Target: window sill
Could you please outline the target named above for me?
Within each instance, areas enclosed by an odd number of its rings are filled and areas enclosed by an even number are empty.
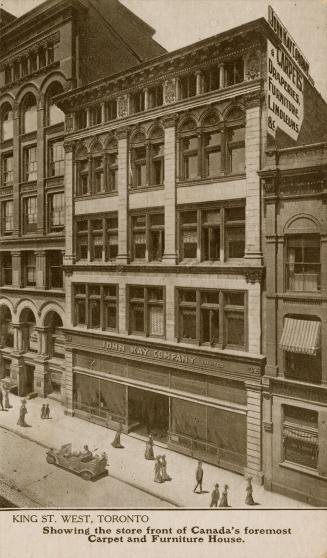
[[[131,194],[143,192],[154,191],[160,190],[164,190],[164,185],[148,185],[150,186],[136,187],[130,187],[129,189],[129,193]]]
[[[310,468],[286,461],[279,463],[280,467],[294,471],[308,475],[322,480],[327,481],[327,475],[325,476],[321,475],[318,471],[311,469]]]
[[[177,180],[176,184],[178,188],[179,187],[183,187],[199,185],[206,184],[214,184],[224,182],[228,182],[232,180],[243,180],[246,178],[246,174],[244,173],[242,174],[236,174],[224,175],[214,178],[199,178],[191,180]]]
[[[118,196],[118,191],[115,191],[111,192],[103,192],[95,194],[96,193],[91,193],[80,195],[81,194],[76,194],[75,196],[75,200],[79,201],[87,199],[87,200],[92,199],[102,198],[105,197]]]

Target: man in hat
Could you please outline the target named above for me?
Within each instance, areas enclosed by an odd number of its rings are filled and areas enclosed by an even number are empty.
[[[210,507],[217,507],[220,496],[219,488],[219,484],[215,484],[215,486],[211,494],[211,500]]]
[[[0,385],[0,402],[1,410],[5,411],[3,410],[5,410],[3,406],[3,395],[2,390]]]
[[[194,489],[194,493],[198,492],[197,491],[197,488],[200,487],[200,492],[198,493],[202,493],[203,474],[202,462],[200,461],[198,461],[198,465],[197,466],[195,475],[196,479],[196,485]]]

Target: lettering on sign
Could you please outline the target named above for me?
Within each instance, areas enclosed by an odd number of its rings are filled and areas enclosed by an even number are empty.
[[[267,95],[267,103],[268,133],[274,137],[278,127],[294,140],[297,140],[302,126],[304,114],[304,103],[303,99],[304,81],[303,75],[282,48],[276,47],[267,39],[267,56],[268,72]]]

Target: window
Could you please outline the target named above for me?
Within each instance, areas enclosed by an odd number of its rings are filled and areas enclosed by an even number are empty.
[[[214,67],[210,67],[207,69],[203,70],[203,88],[204,92],[208,92],[217,90],[220,86],[219,71],[219,67],[217,66],[212,66]]]
[[[145,138],[144,134],[140,133],[133,139],[131,146],[132,173],[132,186],[135,188],[142,188],[147,186],[147,167],[146,163],[147,151],[145,142]]]
[[[165,333],[164,302],[164,289],[161,287],[128,286],[129,308],[129,333],[139,335],[160,337],[164,337]]]
[[[164,180],[164,134],[162,129],[158,128],[152,131],[150,139],[150,181],[151,185],[159,185],[163,184]]]
[[[285,272],[286,278],[286,287],[288,291],[307,292],[316,292],[320,290],[320,275],[321,271],[320,256],[320,239],[319,235],[304,235],[302,236],[290,236],[287,238],[286,259],[286,268]]]
[[[64,176],[64,153],[63,140],[58,140],[60,141],[55,141],[49,144],[49,177],[60,176]]]
[[[100,193],[104,191],[104,177],[103,156],[101,155],[97,155],[92,157],[93,176],[92,193],[97,194],[95,193]]]
[[[55,104],[54,99],[56,96],[63,92],[63,89],[60,83],[55,82],[50,85],[47,91],[46,95],[47,117],[47,124],[50,126],[60,123],[64,122],[65,118],[64,112]]]
[[[86,109],[81,109],[81,110],[76,112],[75,115],[75,120],[77,129],[83,129],[87,127],[87,114]]]
[[[118,285],[111,285],[89,284],[78,285],[74,284],[74,303],[75,325],[85,325],[92,329],[110,330],[115,331],[118,327]]]
[[[36,71],[37,71],[37,56],[35,52],[32,52],[30,55],[29,60],[30,58],[30,72],[32,73]]]
[[[20,65],[19,61],[16,60],[15,62],[14,60],[13,67],[14,81],[16,81],[20,79]]]
[[[107,183],[106,187],[109,192],[113,192],[117,191],[118,187],[118,145],[116,140],[112,140],[109,144],[107,148]]]
[[[9,154],[3,155],[2,160],[2,186],[9,186],[13,184],[13,154],[11,153]]]
[[[34,253],[30,252],[26,252],[23,256],[23,262],[24,282],[24,286],[35,286],[36,284],[36,257]]]
[[[22,73],[22,77],[26,76],[29,72],[28,67],[28,60],[27,58],[23,58],[21,62]]]
[[[90,124],[92,125],[96,125],[101,124],[102,118],[102,116],[101,105],[95,105],[90,108]]]
[[[320,350],[316,355],[310,355],[285,351],[285,377],[303,382],[316,383],[321,383],[322,371],[321,354]]]
[[[135,260],[161,261],[164,253],[164,213],[155,212],[157,213],[147,213],[136,215],[131,217],[132,242],[131,251],[132,259]]]
[[[12,80],[12,73],[11,66],[6,66],[5,69],[5,84],[9,84]]]
[[[217,346],[221,348],[235,348],[245,350],[245,318],[244,313],[245,296],[243,291],[222,291],[211,289],[191,289],[187,288],[178,290],[178,327],[177,329],[178,341],[187,342],[211,346]]]
[[[180,78],[180,99],[184,99],[195,96],[196,94],[196,75],[194,74],[189,74]]]
[[[2,131],[1,129],[2,140],[5,141],[13,138],[13,112],[11,107],[9,104],[5,104],[1,112],[1,123]]]
[[[46,52],[45,48],[41,47],[39,50],[39,68],[42,68],[46,66]]]
[[[13,202],[14,201],[10,200],[2,203],[2,233],[3,235],[7,235],[12,234],[13,230]]]
[[[48,65],[52,64],[54,61],[54,45],[49,45],[47,48],[47,61]]]
[[[57,192],[59,193],[50,194],[48,200],[49,198],[49,230],[52,232],[57,232],[62,231],[64,227],[65,215],[65,197],[64,192]]]
[[[2,275],[3,285],[11,285],[12,283],[12,257],[10,252],[8,253],[2,253],[1,266],[2,264]]]
[[[282,438],[283,442],[283,460],[295,464],[312,469],[317,469],[318,465],[318,452],[319,448],[318,441],[318,412],[311,410],[287,405],[283,405],[283,412]]]
[[[144,98],[144,91],[142,90],[132,94],[130,99],[131,101],[131,109],[133,114],[138,113],[144,111],[145,107]]]
[[[77,152],[76,157],[76,162],[77,186],[76,191],[77,189],[77,195],[83,196],[88,194],[90,189],[89,170],[89,158],[86,149],[82,148]]]
[[[37,159],[37,146],[31,146],[24,148],[23,153],[23,181],[28,182],[37,180],[37,168],[38,164]]]
[[[245,209],[244,204],[228,207],[222,205],[217,207],[213,206],[206,209],[198,208],[181,210],[179,213],[179,239],[180,261],[191,259],[201,261],[225,261],[232,259],[243,258],[245,251]]]
[[[77,260],[87,260],[89,256],[91,261],[110,261],[115,259],[118,254],[118,217],[116,212],[111,214],[101,215],[93,218],[87,217],[79,218],[76,223],[76,254]]]
[[[199,153],[198,155],[199,147],[199,141],[196,126],[194,120],[187,120],[180,129],[180,158],[181,168],[180,170],[181,178],[185,180],[191,180],[199,177],[198,163]]]
[[[227,172],[230,174],[243,174],[245,171],[245,127],[244,126],[240,127],[230,128],[227,131]]]
[[[221,162],[221,153],[222,135],[218,125],[220,125],[219,120],[215,115],[212,115],[207,117],[203,123],[203,133],[202,137],[203,153],[203,159],[204,167],[202,170],[202,176],[210,178],[221,176],[222,167]]]
[[[37,127],[37,108],[35,96],[29,93],[24,97],[22,104],[22,133],[28,133],[36,131]]]
[[[242,82],[244,79],[244,64],[242,58],[239,58],[225,64],[225,80],[226,86],[230,86]]]
[[[37,228],[37,196],[33,197],[23,198],[23,211],[24,229],[24,233],[32,232],[36,232]]]
[[[63,288],[63,257],[61,251],[47,251],[47,263],[48,281],[47,281],[49,289],[59,289]]]
[[[111,121],[116,119],[117,117],[117,100],[115,99],[108,101],[105,106],[106,118],[107,121]]]
[[[163,105],[163,87],[162,85],[158,85],[151,88],[149,88],[149,108],[154,108]]]

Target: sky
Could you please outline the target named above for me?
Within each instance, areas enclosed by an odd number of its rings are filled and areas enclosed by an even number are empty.
[[[149,24],[156,30],[155,39],[169,51],[176,49],[260,17],[267,17],[269,3],[272,6],[310,63],[310,73],[314,80],[317,88],[327,101],[327,0],[120,0],[123,4]],[[0,0],[0,6],[17,16],[21,15],[40,4],[44,0]]]

